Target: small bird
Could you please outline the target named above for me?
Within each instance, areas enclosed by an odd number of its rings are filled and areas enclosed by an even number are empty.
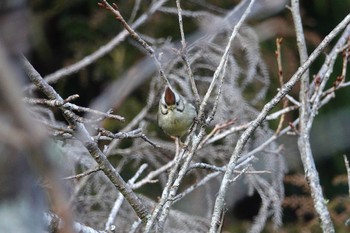
[[[167,134],[171,136],[178,137],[182,137],[188,130],[192,124],[197,114],[195,107],[182,96],[175,92],[170,86],[166,86],[161,98],[159,102],[158,117],[158,124],[163,130]]]

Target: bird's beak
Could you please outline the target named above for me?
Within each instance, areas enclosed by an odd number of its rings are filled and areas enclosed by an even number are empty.
[[[176,105],[169,105],[168,108],[171,112],[172,111],[176,108]]]

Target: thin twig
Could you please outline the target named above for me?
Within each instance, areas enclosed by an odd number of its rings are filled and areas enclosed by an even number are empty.
[[[79,95],[75,94],[61,101],[56,99],[50,100],[45,99],[41,99],[27,98],[28,97],[23,98],[23,101],[29,104],[42,105],[44,105],[50,107],[62,107],[68,110],[80,112],[85,112],[92,113],[96,115],[102,116],[106,118],[113,119],[121,121],[125,121],[125,118],[121,116],[113,114],[101,112],[96,110],[84,107],[78,106],[69,102],[79,97]],[[79,121],[83,121],[85,120],[81,120]]]
[[[153,231],[152,230],[152,228],[155,223],[156,220],[161,212],[169,198],[169,195],[171,187],[177,174],[179,168],[181,164],[181,159],[183,155],[183,153],[178,151],[178,148],[175,154],[174,160],[174,165],[173,165],[169,175],[168,180],[164,189],[163,190],[161,198],[158,203],[158,204],[153,211],[148,221],[144,231],[145,233]],[[176,142],[177,147],[179,147],[179,140],[177,137],[177,144]]]
[[[297,106],[299,107],[301,105],[299,101],[298,101],[294,98],[288,94],[285,96],[291,103],[292,103]],[[279,89],[278,90],[279,92]]]
[[[108,10],[113,13],[116,17],[117,20],[121,22],[125,29],[129,32],[130,36],[144,48],[154,60],[158,68],[160,75],[160,76],[165,83],[165,84],[169,85],[169,82],[166,76],[165,77],[165,72],[163,71],[162,66],[157,57],[156,56],[154,49],[150,46],[149,46],[147,42],[141,38],[131,26],[126,22],[118,9],[117,5],[114,2],[113,7],[105,0],[103,0],[97,4],[100,6]]]
[[[207,144],[207,141],[213,136],[219,132],[223,129],[227,128],[235,123],[235,120],[229,120],[229,121],[219,124],[215,125],[214,129],[207,135],[206,136],[201,142],[198,148],[204,147],[202,146],[205,144]]]
[[[210,111],[208,115],[206,120],[205,125],[209,125],[212,120],[213,120],[216,113],[217,108],[219,104],[219,102],[221,95],[222,89],[224,82],[224,78],[226,74],[226,70],[227,64],[228,59],[226,59],[223,66],[222,71],[219,78],[219,82],[216,95],[215,98],[213,107]]]
[[[83,177],[88,176],[99,171],[101,171],[101,168],[97,166],[96,168],[92,169],[82,173],[75,175],[70,176],[63,178],[64,180],[79,179]]]
[[[311,115],[308,122],[307,127],[307,128],[311,128],[314,119],[318,112],[318,110],[320,106],[319,102],[320,102],[323,92],[324,88],[326,87],[327,81],[328,81],[333,70],[334,64],[338,54],[341,52],[344,46],[347,42],[349,38],[350,34],[350,25],[348,25],[344,32],[331,51],[326,58],[326,60],[318,73],[315,77],[313,85],[310,86],[310,90],[313,91],[313,94],[310,101],[312,103],[311,110]]]
[[[171,160],[171,161],[161,167],[156,170],[152,171],[145,177],[143,179],[132,185],[132,189],[137,189],[148,183],[154,183],[154,178],[158,176],[162,173],[164,172],[174,165],[175,161],[176,160]]]
[[[176,0],[177,9],[178,15],[179,23],[181,38],[182,49],[181,50],[181,57],[185,63],[186,68],[189,75],[191,86],[195,99],[196,107],[198,107],[200,103],[200,98],[194,79],[193,73],[191,69],[190,64],[188,60],[187,54],[187,50],[185,36],[183,26],[182,15],[182,11],[180,3],[180,0]]]
[[[158,223],[160,230],[163,228],[169,212],[170,207],[172,204],[172,200],[176,194],[177,191],[185,175],[197,148],[199,144],[199,138],[203,138],[204,134],[204,129],[203,127],[199,133],[197,140],[193,138],[192,141],[192,146],[188,152],[187,148],[183,148],[181,152],[180,151],[181,157],[181,158],[185,158],[184,159],[183,165],[181,166],[177,176],[175,180],[172,184],[166,201],[162,209],[162,211],[160,215]]]
[[[105,225],[105,229],[106,231],[111,230],[112,225],[122,204],[124,200],[124,196],[120,194],[119,193],[118,197],[115,202],[108,217],[107,221]],[[134,183],[138,178],[144,171],[148,166],[147,164],[142,164],[137,171],[133,177],[128,181],[128,185],[133,186]]]
[[[173,198],[172,197],[172,201],[177,202],[199,187],[207,183],[212,179],[218,176],[223,173],[221,171],[217,171],[209,174],[199,181],[194,184],[190,186],[184,191],[177,195]]]
[[[132,225],[129,231],[129,233],[135,233],[141,224],[142,223],[139,219],[138,221],[135,221]]]
[[[134,6],[132,12],[128,21],[129,21],[129,24],[133,22],[135,18],[138,11],[139,11],[140,7],[141,0],[136,0],[134,4]]]
[[[201,11],[197,10],[197,11],[186,10],[182,10],[181,12],[182,16],[187,17],[193,18],[206,17],[212,17],[213,15],[206,11]],[[165,12],[163,13],[178,15],[178,9],[173,7],[161,7],[159,10],[159,12]]]
[[[124,122],[125,120],[125,118],[121,116],[113,114],[101,112],[101,111],[96,110],[89,108],[78,106],[74,104],[70,103],[67,103],[62,106],[62,107],[68,110],[80,112],[84,112],[91,113],[96,115],[105,117],[106,118],[118,120]]]
[[[140,122],[146,115],[151,108],[155,98],[155,86],[156,82],[154,81],[152,81],[150,87],[149,93],[147,101],[147,105],[133,118],[129,124],[124,127],[121,131],[129,131],[138,125]],[[116,139],[110,143],[107,152],[106,150],[106,155],[109,156],[112,152],[118,145],[120,141]]]
[[[250,159],[253,159],[255,154],[256,154],[261,151],[268,145],[283,135],[287,133],[291,130],[299,123],[299,119],[297,119],[292,123],[290,123],[290,125],[281,130],[279,134],[274,134],[257,147],[241,157],[237,160],[237,166],[241,164]]]
[[[233,126],[222,132],[221,133],[215,134],[210,138],[206,138],[203,140],[206,140],[206,143],[201,143],[198,149],[200,149],[205,145],[207,145],[215,142],[223,138],[224,138],[228,135],[247,129],[252,122],[253,121],[246,123],[241,124],[243,125]],[[276,119],[283,114],[298,109],[298,106],[289,106],[284,109],[282,109],[273,113],[272,113],[266,117],[266,120],[274,120]]]
[[[350,196],[350,169],[349,162],[346,155],[343,155],[346,169],[347,170],[347,174],[348,180],[347,178],[348,182],[348,188],[349,198]]]
[[[23,101],[29,104],[38,105],[44,105],[50,107],[59,107],[65,104],[66,103],[76,99],[79,98],[79,95],[75,94],[76,95],[72,95],[63,100],[63,102],[61,102],[57,100],[51,100],[43,99],[31,98],[25,97],[24,96]]]
[[[281,45],[283,41],[283,38],[277,38],[276,41],[276,48],[277,46],[276,53],[275,51],[278,67],[278,75],[281,89],[283,87],[284,83],[283,73],[282,62],[281,55],[282,57],[281,50]],[[285,114],[282,114],[279,121],[278,126],[275,133],[278,134],[279,134],[282,128],[284,122]],[[284,97],[283,102],[282,109],[286,108],[288,104],[288,99]]]
[[[348,43],[347,45],[344,49],[342,58],[343,56],[342,70],[341,75],[337,77],[333,84],[333,86],[327,90],[322,94],[323,99],[322,100],[320,106],[322,106],[330,100],[327,101],[327,99],[333,98],[335,96],[334,92],[340,88],[342,87],[345,82],[347,68],[349,53],[349,49],[350,47]],[[350,36],[348,40],[350,41]]]
[[[220,167],[213,165],[205,163],[194,163],[188,168],[188,172],[192,170],[193,169],[199,168],[200,169],[204,169],[216,171],[219,171],[223,173],[226,171],[225,165],[224,167]],[[251,171],[246,173],[253,174],[260,174],[271,173],[270,171],[262,170],[260,171]],[[238,174],[242,172],[241,170],[234,170],[234,173],[238,173]]]
[[[160,146],[156,144],[156,143],[152,141],[143,133],[141,128],[136,129],[128,132],[123,132],[113,133],[103,128],[98,128],[98,131],[102,134],[100,135],[107,137],[102,139],[105,139],[103,140],[110,139],[108,140],[116,139],[135,138],[140,138],[146,142],[150,144],[155,148],[160,148]]]
[[[240,177],[244,174],[247,173],[248,169],[252,166],[248,166],[246,167],[237,174],[239,175],[235,176],[231,181],[230,179],[230,183],[233,183],[234,182]]]
[[[232,42],[236,37],[241,26],[250,12],[251,7],[255,1],[256,0],[251,0],[251,1],[248,6],[241,18],[237,23],[234,28],[228,42],[224,51],[224,53],[217,68],[214,73],[212,80],[208,89],[203,99],[199,109],[198,115],[198,119],[201,119],[209,99],[214,88],[219,77],[219,76],[225,68],[227,63],[228,55],[229,52],[231,47]]]

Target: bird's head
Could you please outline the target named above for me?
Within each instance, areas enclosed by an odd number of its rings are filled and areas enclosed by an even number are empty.
[[[170,111],[177,111],[182,112],[184,109],[184,101],[182,97],[174,91],[168,86],[166,86],[165,90],[161,98],[160,103],[161,112],[164,114],[167,114],[169,110]]]

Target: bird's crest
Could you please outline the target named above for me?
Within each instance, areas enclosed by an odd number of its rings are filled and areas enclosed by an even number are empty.
[[[175,94],[171,89],[171,88],[167,86],[165,92],[164,98],[165,102],[168,106],[173,105],[175,105],[176,100],[175,99]]]

